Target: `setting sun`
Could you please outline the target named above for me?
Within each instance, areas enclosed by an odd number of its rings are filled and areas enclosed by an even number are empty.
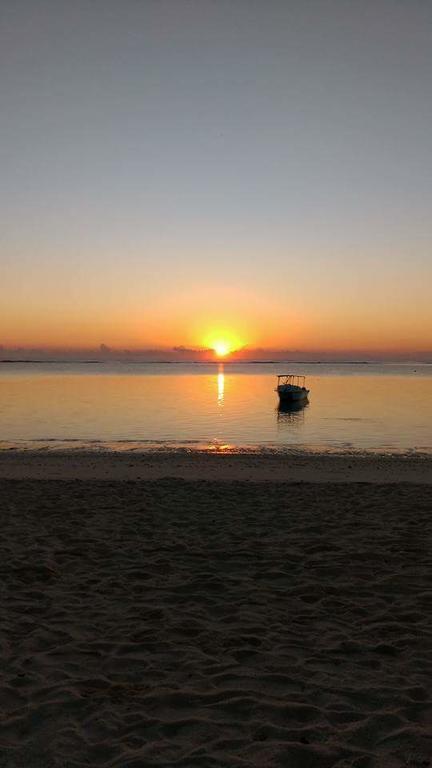
[[[231,348],[230,343],[224,340],[220,340],[215,342],[214,341],[213,348],[215,353],[218,357],[222,357],[228,355],[231,350]]]
[[[237,334],[237,333],[225,327],[218,327],[220,328],[215,328],[202,337],[202,343],[205,348],[213,351],[216,357],[223,358],[240,349],[244,346]]]

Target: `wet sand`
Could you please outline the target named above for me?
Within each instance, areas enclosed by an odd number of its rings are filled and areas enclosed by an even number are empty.
[[[78,479],[155,480],[170,477],[190,480],[300,482],[361,482],[384,483],[403,482],[432,483],[432,455],[420,454],[389,455],[379,454],[343,454],[294,452],[288,453],[257,452],[191,451],[181,449],[153,452],[108,452],[72,450],[68,451],[30,450],[24,451],[10,450],[0,451],[0,478]]]
[[[297,466],[273,457],[201,456],[198,462],[188,456],[154,457],[1,454],[0,459],[1,568],[0,766],[143,768],[149,766],[272,766],[294,768],[432,766],[432,492],[430,462],[408,458],[356,464],[350,459],[327,463],[299,456]]]

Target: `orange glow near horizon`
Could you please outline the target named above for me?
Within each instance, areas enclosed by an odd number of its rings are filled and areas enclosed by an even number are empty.
[[[348,274],[330,268],[313,281],[313,271],[297,272],[294,281],[282,273],[274,285],[251,274],[249,278],[222,284],[213,274],[195,279],[188,273],[183,282],[163,276],[163,291],[156,273],[154,283],[138,270],[134,277],[117,262],[109,269],[95,272],[88,254],[88,269],[69,271],[75,262],[60,259],[47,264],[30,279],[12,265],[7,269],[0,302],[0,344],[2,357],[7,357],[9,349],[59,351],[89,350],[91,357],[103,345],[117,351],[163,350],[167,355],[177,347],[191,354],[196,351],[215,361],[247,356],[260,357],[264,351],[289,351],[291,355],[354,354],[360,359],[367,354],[395,355],[431,351],[432,317],[430,306],[430,280],[425,269],[421,282],[410,272],[394,272],[394,280],[376,273],[362,283],[362,276],[348,282]],[[58,290],[59,284],[67,286],[67,291]],[[216,254],[212,254],[212,262],[217,263]],[[232,275],[226,264],[225,273]]]
[[[218,330],[208,333],[204,338],[204,346],[214,351],[215,355],[219,358],[223,358],[228,356],[232,353],[237,351],[245,345],[240,341],[238,337],[234,332],[225,329],[223,330]]]
[[[429,303],[420,293],[403,313],[402,302],[359,309],[353,300],[348,307],[348,299],[342,296],[339,303],[306,303],[304,307],[296,305],[293,299],[288,307],[275,298],[273,302],[242,290],[225,290],[201,292],[196,288],[192,304],[190,292],[175,297],[171,295],[143,306],[138,301],[122,302],[111,302],[103,295],[94,300],[73,305],[53,301],[48,308],[42,305],[42,300],[37,294],[26,302],[18,300],[16,292],[3,293],[0,317],[2,356],[7,357],[7,349],[33,349],[50,351],[87,350],[93,354],[103,344],[115,351],[163,350],[170,352],[177,346],[192,351],[209,350],[209,358],[228,360],[237,353],[247,356],[249,350],[260,355],[263,350],[288,350],[294,354],[347,353],[362,356],[372,353],[389,355],[431,351],[432,323]]]

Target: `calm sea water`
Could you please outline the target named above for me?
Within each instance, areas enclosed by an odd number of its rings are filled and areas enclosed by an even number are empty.
[[[192,364],[4,364],[0,365],[0,448],[81,448],[134,450],[183,446],[193,448],[228,449],[262,447],[278,450],[296,449],[345,451],[432,452],[432,365],[418,364],[305,364],[236,364],[214,365]],[[306,373],[310,396],[309,403],[302,409],[280,411],[274,389],[276,372]]]

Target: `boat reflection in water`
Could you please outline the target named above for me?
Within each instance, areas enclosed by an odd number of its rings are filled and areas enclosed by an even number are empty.
[[[299,427],[304,423],[305,417],[305,412],[309,405],[309,400],[306,398],[300,401],[284,402],[280,402],[276,410],[278,426],[284,426]]]

